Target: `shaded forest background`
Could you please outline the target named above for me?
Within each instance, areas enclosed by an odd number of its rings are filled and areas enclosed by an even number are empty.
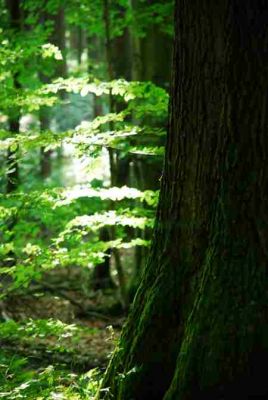
[[[1,1],[0,22],[0,191],[0,282],[1,308],[0,397],[8,399],[38,399],[93,398],[100,371],[104,369],[140,280],[151,239],[160,182],[167,125],[169,83],[173,34],[173,1],[112,1],[106,0],[58,1],[8,0]]]

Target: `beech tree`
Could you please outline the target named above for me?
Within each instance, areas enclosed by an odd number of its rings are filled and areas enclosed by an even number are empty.
[[[267,2],[262,0],[221,0],[217,1],[177,0],[175,16],[175,40],[169,129],[156,224],[151,252],[129,317],[116,350],[105,374],[99,398],[122,400],[161,400],[252,398],[256,396],[267,398],[268,386],[264,367],[268,360],[267,309],[268,215],[267,200],[268,177],[267,160],[268,150],[267,127],[268,11]]]

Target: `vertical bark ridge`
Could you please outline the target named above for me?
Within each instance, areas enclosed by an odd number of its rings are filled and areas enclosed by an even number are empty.
[[[228,127],[223,133],[224,150],[219,158],[220,174],[219,189],[213,214],[205,260],[201,269],[202,273],[193,308],[189,314],[177,361],[176,370],[172,383],[164,399],[192,399],[203,397],[210,399],[258,396],[266,399],[268,389],[262,363],[266,364],[268,359],[267,318],[267,241],[263,242],[261,238],[267,237],[267,184],[268,176],[265,160],[268,146],[263,139],[264,132],[267,132],[267,93],[263,84],[267,75],[267,58],[263,44],[267,42],[268,32],[264,22],[268,16],[268,10],[261,7],[262,2],[246,1],[243,7],[236,1],[230,1],[226,8],[227,14],[225,60],[225,85],[224,92],[227,96],[227,109],[224,113],[221,125]]]

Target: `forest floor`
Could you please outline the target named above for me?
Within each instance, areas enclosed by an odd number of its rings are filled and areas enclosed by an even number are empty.
[[[34,295],[16,295],[5,304],[4,313],[6,320],[13,320],[23,324],[33,320],[49,320],[58,320],[65,323],[72,328],[79,330],[73,335],[67,333],[57,338],[57,334],[46,335],[45,333],[33,337],[22,333],[21,338],[11,336],[0,341],[2,350],[12,351],[13,353],[25,356],[30,359],[34,365],[45,365],[59,363],[70,367],[71,371],[84,372],[92,368],[104,368],[107,364],[109,356],[113,349],[124,319],[123,315],[109,315],[109,309],[104,315],[102,306],[100,299],[93,299],[98,302],[90,301],[91,307],[87,314],[81,315],[81,310],[77,310],[69,301],[58,296],[48,295]],[[103,294],[101,301],[108,301]],[[96,311],[100,309],[101,307],[102,311]]]
[[[27,292],[13,294],[1,304],[2,321],[0,325],[0,375],[5,375],[4,382],[8,383],[7,370],[14,368],[10,364],[10,360],[19,363],[19,373],[27,374],[27,370],[41,375],[49,368],[53,368],[53,371],[65,371],[64,375],[69,377],[66,385],[70,385],[70,376],[81,376],[94,368],[101,372],[105,370],[118,338],[125,318],[122,308],[118,302],[115,289],[103,291],[92,291],[89,296],[68,287],[68,281],[64,288],[55,287],[55,294],[52,286],[46,282],[41,289],[40,285],[31,285]],[[6,365],[6,360],[8,360],[8,369]]]

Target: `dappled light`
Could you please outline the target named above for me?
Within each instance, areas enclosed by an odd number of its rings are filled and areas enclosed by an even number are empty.
[[[172,37],[173,37],[172,2],[154,4],[87,0],[66,2],[54,0],[48,2],[8,0],[1,2],[0,21],[0,190],[0,319],[0,399],[93,399],[118,338],[142,276],[151,242],[158,200],[166,134],[169,95],[168,95]],[[157,48],[150,56],[151,61],[140,51],[158,38],[166,41],[163,63],[169,62],[160,72]],[[145,72],[150,61],[150,72]]]

